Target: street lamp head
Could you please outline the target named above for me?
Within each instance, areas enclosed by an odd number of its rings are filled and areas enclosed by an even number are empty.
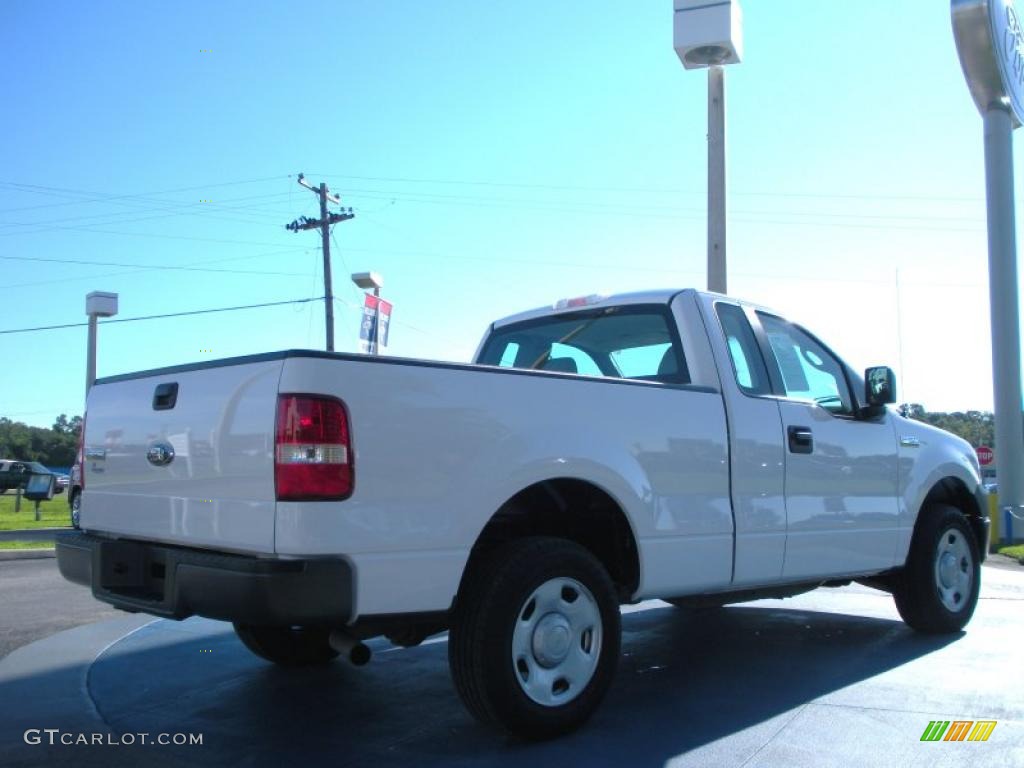
[[[118,314],[118,294],[114,293],[98,291],[93,291],[86,295],[86,314],[91,316],[94,315],[98,317],[110,317]]]
[[[380,289],[383,285],[383,279],[381,275],[375,272],[363,272],[359,273],[353,273],[351,276],[352,281],[361,289]]]
[[[743,48],[742,13],[738,0],[721,0],[711,3],[706,0],[674,0],[674,47],[685,69],[695,69],[741,62]]]
[[[683,56],[684,65],[689,65],[689,68],[700,68],[728,63],[733,55],[731,51],[725,47],[720,45],[707,45],[688,49]]]

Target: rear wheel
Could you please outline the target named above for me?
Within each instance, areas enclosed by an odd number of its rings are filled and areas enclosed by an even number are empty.
[[[614,675],[620,650],[621,622],[614,585],[603,566],[589,551],[569,540],[536,537],[510,542],[470,573],[457,602],[449,639],[449,661],[455,686],[465,706],[478,720],[525,739],[542,739],[564,734],[582,725],[600,705]]]
[[[328,663],[339,654],[329,645],[329,630],[324,628],[294,627],[273,627],[257,626],[235,623],[234,628],[236,633],[245,646],[255,655],[279,665],[291,667],[320,665]]]
[[[894,580],[893,593],[898,611],[905,622],[915,630],[927,633],[949,633],[959,631],[968,623],[975,609],[980,588],[980,565],[977,543],[964,515],[956,507],[940,504],[922,510],[920,519],[915,529],[906,565]]]

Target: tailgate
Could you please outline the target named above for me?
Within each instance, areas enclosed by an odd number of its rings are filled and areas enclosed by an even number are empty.
[[[81,525],[83,529],[183,545],[268,554],[274,551],[275,499],[273,453],[277,387],[283,360],[278,359],[160,371],[102,381],[91,387],[87,407]]]

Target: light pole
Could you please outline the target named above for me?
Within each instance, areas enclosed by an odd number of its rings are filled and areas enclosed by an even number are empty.
[[[1024,37],[1013,0],[952,0],[951,5],[954,35],[961,64],[972,96],[983,118],[986,189],[996,455],[998,463],[999,503],[1004,512],[1019,517],[1024,506],[1024,419],[1022,412],[1020,332],[1014,209],[1014,185],[1012,151],[1012,131],[1024,122],[1024,85],[1021,81],[1020,64],[1024,55]],[[1007,518],[1007,533],[1012,529]]]
[[[704,0],[674,0],[674,47],[685,69],[708,68],[708,291],[727,293],[726,235],[727,231],[726,207],[725,108],[725,65],[740,62],[742,57],[742,13],[738,0],[722,0],[715,2]]]
[[[374,310],[374,316],[373,337],[370,341],[370,354],[375,355],[379,354],[380,312],[380,290],[383,285],[383,278],[379,273],[373,272],[352,273],[351,279],[358,287],[364,290],[372,289],[374,297],[377,299]]]
[[[94,291],[86,295],[86,313],[89,319],[88,324],[87,373],[86,393],[87,397],[96,376],[97,329],[99,317],[110,317],[116,315],[118,311],[118,293]]]

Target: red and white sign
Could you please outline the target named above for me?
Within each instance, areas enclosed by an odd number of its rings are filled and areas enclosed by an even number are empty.
[[[987,446],[979,446],[976,451],[980,466],[987,466],[993,463],[994,459],[994,453],[993,449]]]
[[[362,320],[360,330],[360,350],[365,353],[378,354],[380,348],[386,347],[388,342],[390,320],[393,307],[391,303],[370,294],[365,294]]]

